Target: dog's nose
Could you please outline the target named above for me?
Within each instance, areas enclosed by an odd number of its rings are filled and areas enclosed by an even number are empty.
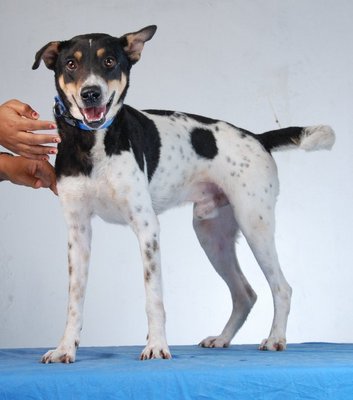
[[[81,92],[81,98],[86,106],[94,105],[98,103],[100,103],[99,102],[101,98],[101,89],[97,86],[88,86],[84,88],[83,88]]]

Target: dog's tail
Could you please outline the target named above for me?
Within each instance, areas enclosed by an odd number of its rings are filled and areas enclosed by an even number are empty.
[[[256,137],[268,152],[293,148],[299,148],[308,151],[314,151],[324,149],[330,150],[334,144],[335,140],[335,135],[333,130],[330,126],[318,125],[319,126],[303,127],[292,127],[266,132],[256,136]]]

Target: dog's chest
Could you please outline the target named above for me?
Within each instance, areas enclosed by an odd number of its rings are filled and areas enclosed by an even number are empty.
[[[125,151],[118,155],[107,156],[104,144],[104,132],[98,131],[97,136],[96,143],[92,150],[93,167],[87,188],[87,194],[91,199],[92,208],[93,213],[98,215],[106,221],[116,223],[127,223],[132,213],[142,205],[148,203],[150,196],[147,189],[148,185],[147,178],[136,161],[133,152],[129,151]]]
[[[132,150],[107,156],[104,141],[105,131],[97,131],[95,144],[91,151],[93,166],[90,176],[61,177],[59,184],[59,192],[64,208],[78,208],[82,206],[92,214],[96,214],[106,221],[121,224],[129,223],[131,216],[143,210],[153,211],[158,214],[185,201],[190,193],[190,176],[185,172],[191,168],[183,169],[175,155],[173,163],[169,157],[170,152],[164,150],[171,145],[167,141],[163,142],[161,156],[153,178],[149,181],[146,172],[146,167],[142,170],[138,163]],[[187,150],[188,144],[180,144],[180,153]]]

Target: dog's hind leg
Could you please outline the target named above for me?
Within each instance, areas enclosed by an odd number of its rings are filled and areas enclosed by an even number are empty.
[[[238,330],[241,328],[256,300],[256,295],[240,269],[235,252],[235,240],[238,229],[231,206],[227,205],[218,209],[218,216],[208,219],[200,219],[194,214],[193,226],[199,241],[210,261],[219,275],[222,277],[228,286],[231,294],[233,306],[231,315],[225,327],[220,335],[208,337],[201,342],[199,346],[206,347],[227,347]],[[197,204],[195,204],[195,211],[197,208]]]
[[[283,274],[279,263],[274,239],[275,223],[274,209],[275,201],[275,196],[271,195],[272,187],[271,183],[263,192],[260,198],[251,202],[240,198],[238,193],[238,202],[233,202],[235,218],[268,282],[272,293],[274,308],[274,314],[271,331],[269,337],[262,342],[259,348],[262,350],[272,350],[276,351],[285,350],[286,346],[286,328],[290,307],[291,295],[292,291]]]

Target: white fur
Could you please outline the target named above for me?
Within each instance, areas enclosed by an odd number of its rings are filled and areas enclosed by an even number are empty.
[[[43,362],[74,362],[80,338],[84,300],[87,281],[91,238],[91,217],[97,214],[106,221],[121,224],[129,224],[135,233],[139,242],[144,271],[148,325],[148,341],[140,359],[171,357],[166,338],[165,327],[165,313],[162,293],[158,214],[170,208],[189,202],[194,202],[194,228],[200,243],[213,266],[227,284],[231,293],[233,308],[229,320],[220,335],[208,337],[199,343],[205,347],[226,347],[243,324],[256,300],[256,295],[240,269],[234,247],[236,236],[239,230],[243,233],[270,286],[274,304],[274,315],[269,337],[260,344],[261,349],[284,350],[286,346],[286,325],[290,309],[291,289],[284,277],[280,267],[274,242],[275,222],[274,210],[279,188],[276,165],[273,158],[256,139],[223,122],[219,122],[211,127],[186,116],[178,119],[155,115],[144,114],[154,121],[159,133],[161,142],[159,162],[150,182],[138,166],[133,151],[124,151],[119,155],[106,156],[104,144],[105,130],[96,131],[96,142],[92,150],[93,168],[91,176],[62,177],[57,184],[69,232],[69,260],[70,282],[67,324],[63,337],[57,349],[50,351],[43,356]],[[190,133],[193,128],[214,129],[218,154],[212,159],[200,157],[190,143]],[[333,143],[333,134],[329,127],[306,128],[298,147],[308,150],[330,147]]]
[[[224,122],[208,121],[178,113],[172,116],[141,113],[153,121],[158,132],[161,145],[158,156],[158,163],[150,181],[147,174],[147,164],[145,159],[143,170],[135,158],[131,143],[120,148],[121,153],[107,156],[104,129],[94,131],[95,143],[89,154],[93,166],[89,175],[59,176],[58,189],[68,227],[69,297],[67,323],[64,334],[57,348],[46,353],[43,357],[42,362],[74,362],[80,339],[91,246],[91,218],[96,215],[109,222],[129,225],[135,233],[139,243],[144,272],[148,326],[147,344],[140,359],[171,358],[166,338],[162,285],[158,214],[170,208],[189,202],[194,203],[193,226],[199,241],[211,263],[229,287],[233,305],[232,312],[222,332],[217,336],[210,336],[201,341],[200,345],[206,347],[226,347],[243,324],[256,300],[256,295],[240,269],[234,247],[237,234],[241,230],[268,282],[273,296],[274,314],[269,336],[260,344],[260,349],[284,350],[286,346],[286,325],[290,309],[291,289],[284,277],[279,264],[274,240],[275,226],[275,204],[279,189],[277,170],[274,160],[257,138]],[[105,107],[108,101],[111,105],[104,120],[114,118],[122,104],[129,77],[127,71],[119,75],[115,70],[115,79],[106,79],[103,71],[96,76],[91,72],[81,85],[78,73],[77,83],[65,83],[64,75],[59,76],[57,82],[71,104],[69,111],[74,118],[82,119],[80,108],[83,104],[80,99],[82,86],[99,86],[103,97],[99,105]],[[295,131],[292,147],[313,150],[331,147],[335,140],[330,127],[318,126]],[[139,59],[144,42],[152,39],[156,26],[150,26],[124,36],[124,52],[133,64]],[[129,120],[134,113],[127,112],[121,117],[126,119],[123,129],[135,129],[139,122]],[[206,129],[207,147],[200,141]],[[108,134],[128,134],[112,131]],[[141,145],[139,137],[134,146]],[[37,57],[34,67],[39,66]],[[134,138],[133,134],[124,138]]]
[[[331,126],[320,125],[318,126],[314,126],[305,128],[303,137],[301,139],[299,147],[307,151],[314,151],[324,149],[330,150],[333,146],[335,142],[335,136]]]
[[[82,324],[83,305],[87,280],[91,237],[90,218],[96,214],[107,221],[122,224],[128,223],[136,234],[139,242],[144,269],[146,294],[146,308],[148,319],[148,342],[141,359],[165,357],[170,358],[165,332],[165,315],[162,296],[158,214],[168,209],[190,201],[194,202],[194,227],[199,241],[216,270],[225,280],[230,290],[233,302],[233,311],[223,331],[219,336],[206,338],[200,345],[207,347],[221,347],[228,346],[232,338],[242,325],[256,300],[256,295],[240,270],[234,250],[235,239],[239,228],[246,238],[270,285],[274,301],[274,318],[269,337],[260,347],[272,350],[284,349],[286,345],[285,333],[290,304],[291,290],[280,269],[274,242],[274,232],[275,226],[274,211],[278,188],[277,169],[273,159],[254,137],[241,138],[241,133],[235,128],[221,122],[218,125],[217,139],[218,155],[210,160],[198,156],[191,146],[189,131],[203,125],[190,118],[186,118],[182,126],[166,117],[148,115],[154,122],[161,136],[161,150],[159,163],[150,183],[138,166],[133,153],[126,151],[119,155],[105,156],[104,142],[105,130],[96,131],[97,138],[92,154],[94,165],[91,176],[63,177],[57,184],[69,231],[70,290],[67,325],[63,338],[56,350],[48,352],[43,358],[43,362],[74,361]],[[316,129],[307,130],[308,137],[312,136]]]

